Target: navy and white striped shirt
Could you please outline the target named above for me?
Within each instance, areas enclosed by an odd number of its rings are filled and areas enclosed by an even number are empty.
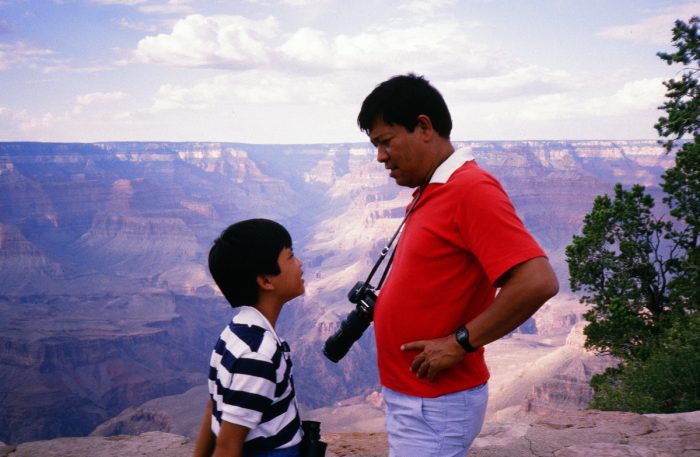
[[[214,434],[218,437],[222,420],[250,428],[244,447],[247,451],[276,449],[289,447],[299,443],[302,437],[301,423],[296,402],[291,370],[292,366],[288,345],[277,334],[266,318],[255,307],[243,306],[238,308],[231,322],[222,332],[211,355],[208,387],[213,403],[211,427]]]

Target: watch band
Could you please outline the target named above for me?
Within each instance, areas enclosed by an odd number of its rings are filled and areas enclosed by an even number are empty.
[[[455,336],[458,343],[466,352],[471,353],[476,351],[477,349],[472,346],[469,341],[469,332],[465,326],[461,326],[455,331]]]

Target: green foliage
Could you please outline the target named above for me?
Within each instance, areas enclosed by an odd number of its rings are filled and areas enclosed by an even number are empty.
[[[591,213],[585,216],[582,235],[575,235],[572,244],[565,249],[570,273],[570,284],[573,291],[585,291],[582,302],[593,305],[584,316],[590,323],[584,331],[587,338],[585,346],[623,358],[645,358],[647,348],[646,343],[659,335],[666,324],[669,311],[667,284],[669,280],[668,260],[662,256],[664,236],[672,225],[653,216],[652,211],[654,204],[653,198],[645,192],[643,186],[636,185],[626,192],[618,183],[613,201],[607,195],[596,197]]]
[[[670,65],[683,64],[680,78],[666,81],[666,101],[661,107],[665,112],[655,126],[667,151],[676,153],[675,165],[664,173],[662,186],[671,221],[653,215],[654,201],[638,184],[627,190],[616,184],[613,199],[607,195],[596,197],[590,214],[586,215],[581,235],[576,235],[566,250],[572,291],[584,291],[581,301],[591,306],[584,316],[589,323],[586,329],[586,347],[609,353],[622,359],[620,365],[594,377],[591,382],[595,392],[591,407],[645,412],[674,412],[700,409],[700,255],[698,241],[700,230],[700,39],[698,32],[700,18],[694,17],[687,23],[676,21],[673,33],[674,52],[657,54]]]
[[[632,361],[608,370],[602,374],[594,376],[591,382],[595,392],[594,401],[588,406],[599,409],[631,411],[641,413],[669,413],[700,410],[700,313],[695,313],[679,319],[664,335],[659,342],[658,346],[645,361]]]
[[[680,20],[676,21],[673,30],[673,41],[676,51],[672,53],[660,52],[656,54],[669,65],[677,64],[694,65],[694,67],[686,68],[680,79],[671,79],[663,83],[667,89],[666,95],[667,101],[659,108],[666,111],[666,115],[659,118],[655,127],[661,137],[672,137],[663,143],[669,152],[674,146],[674,140],[682,137],[687,134],[697,136],[700,131],[700,92],[697,77],[700,61],[700,39],[698,32],[699,17],[693,17],[687,24]]]
[[[670,235],[687,254],[677,262],[670,265],[677,275],[671,286],[674,301],[682,302],[688,312],[700,308],[700,250],[697,245],[700,232],[700,87],[698,79],[700,68],[700,36],[698,32],[700,18],[694,17],[686,24],[681,21],[676,21],[673,31],[673,40],[676,51],[672,53],[658,53],[658,56],[670,65],[677,64],[685,65],[680,79],[672,79],[664,83],[667,89],[666,96],[667,100],[660,108],[666,110],[666,116],[661,117],[655,127],[661,136],[669,139],[663,143],[667,150],[673,150],[674,140],[690,136],[694,140],[684,144],[676,153],[676,165],[665,172],[662,187],[666,195],[664,202],[669,206],[671,215],[680,222],[679,227]]]
[[[668,265],[676,276],[669,286],[672,300],[682,306],[685,312],[696,312],[700,310],[700,249],[698,245],[700,229],[700,136],[696,136],[696,142],[687,143],[676,153],[676,164],[663,175],[664,182],[662,187],[667,195],[663,200],[670,208],[670,214],[678,220],[677,228],[669,234],[685,255]]]

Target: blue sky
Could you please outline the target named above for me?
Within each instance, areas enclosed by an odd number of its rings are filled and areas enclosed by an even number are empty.
[[[654,55],[670,48],[672,21],[700,14],[700,1],[628,0],[395,0],[391,1],[297,0],[0,0],[0,141],[224,141],[258,143],[310,143],[367,141],[354,122],[363,97],[378,83],[391,76],[410,71],[427,76],[445,96],[454,122],[453,140],[637,139],[656,138],[654,127],[665,90],[660,83],[677,73]]]

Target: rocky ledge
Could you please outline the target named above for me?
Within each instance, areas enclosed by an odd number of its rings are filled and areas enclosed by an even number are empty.
[[[538,415],[517,415],[508,421],[486,423],[467,457],[700,457],[700,411],[666,415],[642,415],[618,412],[591,411],[554,412]],[[193,442],[179,435],[160,432],[150,432],[135,436],[66,438],[26,443],[10,447],[0,447],[0,457],[14,457],[35,456],[60,457],[69,456],[78,457],[99,455],[105,457],[116,457],[146,455],[190,456],[193,449]],[[385,433],[329,433],[322,436],[329,445],[327,457],[384,457],[388,455],[388,446]]]

